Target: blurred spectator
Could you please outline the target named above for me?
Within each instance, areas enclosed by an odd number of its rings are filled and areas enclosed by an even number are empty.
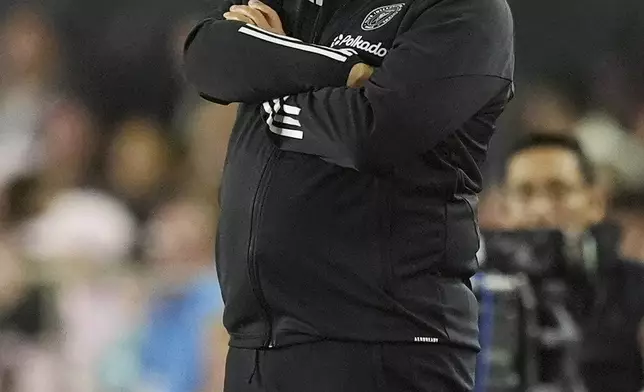
[[[100,192],[89,189],[64,190],[43,198],[36,179],[25,178],[15,182],[7,199],[10,206],[5,223],[15,241],[30,259],[38,275],[31,271],[30,278],[54,286],[55,290],[43,310],[26,310],[33,315],[52,313],[57,316],[57,325],[62,333],[58,335],[55,354],[57,383],[49,382],[48,387],[57,386],[56,392],[84,392],[97,390],[95,375],[101,353],[137,321],[141,303],[138,284],[135,278],[123,265],[130,258],[130,250],[134,241],[135,223],[128,210],[116,200]],[[52,389],[31,388],[23,391],[48,391]],[[25,371],[31,371],[26,362],[21,364]]]
[[[27,226],[23,244],[33,259],[49,262],[57,261],[66,262],[72,261],[87,264],[120,263],[129,259],[135,238],[136,224],[128,210],[118,201],[107,195],[94,190],[72,190],[55,195],[43,213],[37,217]]]
[[[14,392],[46,391],[59,392],[61,385],[59,358],[59,347],[60,331],[54,307],[54,291],[51,283],[43,279],[44,271],[39,264],[31,262],[21,253],[20,236],[23,225],[39,212],[39,206],[35,196],[37,192],[37,181],[32,177],[16,177],[4,188],[1,196],[3,208],[0,214],[0,390]]]
[[[22,7],[14,9],[6,17],[2,32],[0,46],[0,62],[0,186],[12,176],[32,169],[37,157],[34,147],[41,118],[47,107],[54,99],[57,81],[57,73],[58,59],[56,35],[43,14],[32,8]]]
[[[644,264],[640,261],[625,260],[619,253],[620,243],[620,231],[605,219],[606,201],[603,194],[596,190],[596,178],[593,168],[574,138],[560,136],[534,135],[518,145],[508,164],[506,186],[508,225],[510,229],[557,229],[564,233],[567,241],[566,286],[566,307],[582,330],[582,342],[579,358],[579,367],[587,390],[591,392],[619,391],[624,392],[638,392],[644,384],[642,357],[643,347],[638,346],[638,331],[644,324],[644,303],[640,300],[644,289]],[[554,365],[545,360],[542,371]],[[557,372],[561,369],[550,369]]]
[[[58,192],[86,186],[88,184],[95,152],[99,139],[98,126],[88,108],[76,100],[69,98],[57,102],[43,119],[38,147],[41,158],[39,174],[39,178],[44,196],[53,196]]]
[[[60,367],[58,361],[55,328],[51,297],[51,291],[45,286],[33,280],[33,271],[30,271],[26,261],[3,243],[0,247],[0,390],[10,392],[30,392],[34,391],[51,392],[61,391]]]
[[[213,345],[214,337],[220,336],[222,326],[220,319],[223,308],[219,287],[212,265],[215,212],[204,204],[187,201],[176,201],[163,206],[155,216],[150,226],[149,255],[157,285],[143,334],[142,355],[142,381],[154,391],[174,392],[221,391],[223,387],[222,365],[225,352],[225,340]]]
[[[616,221],[618,221],[623,229],[623,239],[621,251],[624,256],[631,259],[640,260],[644,260],[644,241],[641,240],[644,238],[644,194],[630,193],[625,193],[616,197],[612,204],[611,215]]]
[[[223,391],[223,366],[227,344],[220,319],[223,307],[218,284],[212,265],[212,249],[215,215],[213,210],[202,203],[189,200],[179,200],[166,203],[156,211],[148,227],[147,255],[151,264],[152,288],[149,307],[142,330],[134,336],[127,338],[130,342],[139,342],[139,353],[129,348],[129,354],[124,352],[122,346],[108,353],[104,362],[103,379],[105,391],[120,391],[125,390],[163,392],[178,392]],[[118,365],[123,358],[129,358],[126,363],[134,363],[135,373]]]
[[[76,263],[64,269],[64,275],[60,271],[58,280],[60,284],[57,299],[57,306],[61,321],[61,327],[65,332],[61,341],[61,362],[65,369],[62,392],[76,392],[99,391],[100,384],[97,376],[102,362],[104,353],[140,324],[144,303],[144,295],[140,280],[129,270],[120,265],[107,268],[89,268],[92,264]]]
[[[135,117],[122,122],[117,125],[115,135],[107,153],[106,175],[110,189],[114,192],[116,196],[125,201],[140,222],[144,222],[148,217],[151,208],[155,206],[160,197],[173,193],[175,176],[179,161],[176,152],[179,148],[176,144],[170,145],[166,134],[158,123],[151,119]]]
[[[203,102],[196,106],[184,127],[186,134],[186,141],[188,148],[188,156],[186,181],[185,185],[192,194],[207,198],[216,204],[218,198],[218,189],[222,175],[228,142],[236,116],[237,105],[222,106],[206,102]]]
[[[41,126],[42,133],[38,140],[38,149],[31,154],[40,156],[39,170],[29,177],[17,178],[7,193],[9,205],[15,212],[23,210],[22,222],[12,218],[18,236],[22,236],[22,244],[30,256],[38,260],[57,261],[82,260],[88,263],[121,261],[129,257],[134,240],[135,224],[128,210],[120,202],[97,190],[86,187],[96,139],[96,129],[92,118],[85,107],[71,99],[57,102],[43,119]]]

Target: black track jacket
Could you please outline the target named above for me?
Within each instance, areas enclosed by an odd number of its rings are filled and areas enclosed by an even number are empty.
[[[280,12],[288,37],[279,36],[239,22],[222,20],[222,14],[232,4],[224,0],[220,9],[195,27],[185,45],[185,74],[205,98],[218,103],[242,102],[229,144],[220,197],[221,210],[215,258],[225,304],[224,323],[231,336],[231,347],[266,348],[325,339],[373,342],[415,342],[423,344],[453,344],[478,349],[477,305],[467,281],[477,268],[478,228],[476,218],[477,194],[482,189],[480,171],[496,121],[513,94],[513,22],[506,0],[286,0],[267,3]],[[350,68],[360,60],[378,68],[363,88],[345,88]]]

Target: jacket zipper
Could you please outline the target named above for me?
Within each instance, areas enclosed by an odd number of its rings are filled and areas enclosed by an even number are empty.
[[[259,271],[255,256],[256,248],[258,226],[268,188],[271,171],[280,155],[280,151],[274,148],[266,163],[263,168],[257,188],[254,196],[251,213],[251,227],[250,231],[247,258],[248,273],[252,290],[256,299],[260,304],[268,330],[268,335],[264,345],[269,348],[274,346],[275,342],[273,338],[272,312],[265,297],[261,288],[261,283],[259,277]]]

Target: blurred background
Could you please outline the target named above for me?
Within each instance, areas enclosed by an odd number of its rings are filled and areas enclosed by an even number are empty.
[[[151,391],[156,392],[220,391],[227,339],[221,325],[222,304],[213,266],[213,240],[217,219],[217,192],[235,108],[203,102],[184,80],[180,71],[182,43],[191,26],[210,9],[212,0],[0,0],[0,391],[35,392]],[[601,173],[602,188],[610,198],[609,213],[624,229],[621,251],[630,258],[644,260],[644,122],[644,0],[510,0],[516,23],[517,55],[517,97],[501,120],[486,167],[486,190],[481,199],[480,222],[487,230],[502,226],[500,183],[511,144],[529,132],[566,132],[576,136]]]

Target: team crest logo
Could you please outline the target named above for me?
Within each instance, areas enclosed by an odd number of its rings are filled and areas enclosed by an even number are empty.
[[[383,26],[393,19],[403,8],[405,4],[401,3],[399,4],[389,5],[377,8],[371,11],[365,18],[362,23],[361,28],[365,31],[370,31],[375,30]]]

